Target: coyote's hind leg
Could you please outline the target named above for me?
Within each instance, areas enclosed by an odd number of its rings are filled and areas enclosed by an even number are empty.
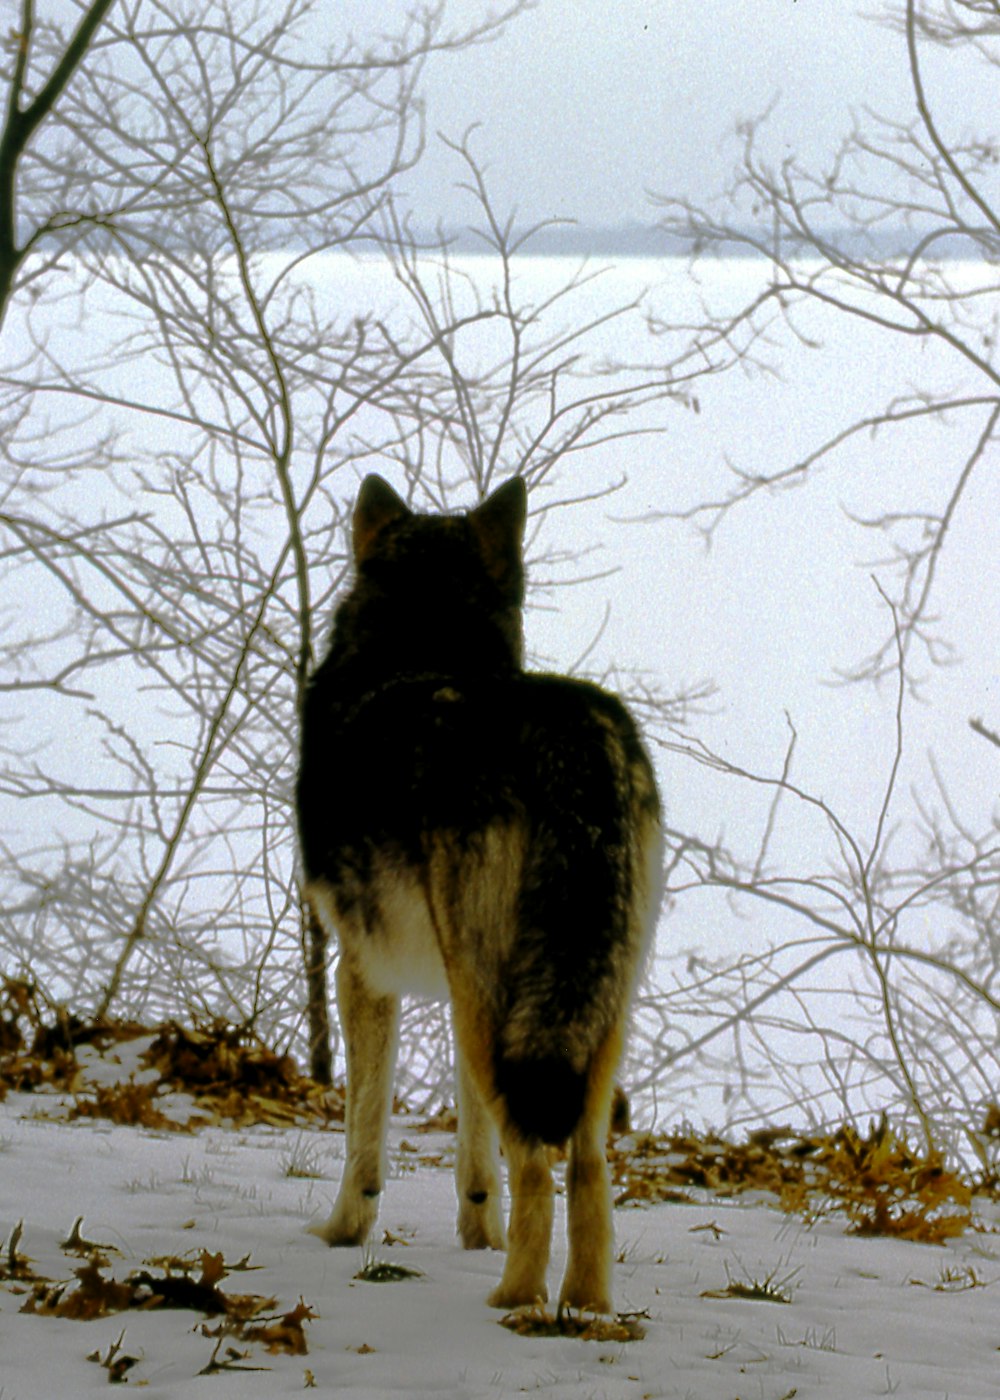
[[[488,1299],[490,1306],[507,1309],[547,1300],[546,1276],[550,1252],[553,1215],[553,1185],[547,1147],[537,1140],[528,1141],[511,1129],[504,1134],[503,1143],[507,1164],[511,1202],[506,1261],[501,1281]]]
[[[613,1034],[593,1059],[589,1074],[583,1115],[570,1140],[566,1182],[567,1194],[568,1260],[560,1295],[561,1305],[603,1313],[612,1313],[611,1280],[613,1249],[612,1200],[606,1154],[611,1104],[614,1091],[614,1076],[621,1040],[620,1034]]]
[[[329,1245],[362,1245],[376,1220],[385,1171],[385,1135],[391,1100],[399,1011],[399,998],[374,994],[343,952],[337,970],[337,999],[345,1041],[347,1068],[346,1157],[344,1173],[332,1214],[326,1222],[310,1230]]]

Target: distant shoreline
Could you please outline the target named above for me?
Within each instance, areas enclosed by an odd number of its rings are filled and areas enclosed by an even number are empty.
[[[594,225],[566,222],[552,222],[513,228],[507,240],[515,258],[559,258],[641,260],[678,260],[695,256],[719,259],[769,260],[773,234],[766,229],[722,230],[711,236],[694,236],[652,224]],[[1000,239],[983,230],[975,230],[976,239],[956,233],[898,227],[873,230],[840,229],[816,230],[818,245],[784,236],[780,245],[781,257],[791,260],[831,256],[864,262],[894,262],[910,259],[955,262],[1000,261]],[[186,243],[184,230],[123,225],[115,231],[99,226],[62,234],[67,252],[82,244],[91,251],[118,250],[135,239],[138,256],[156,245],[174,250],[196,246],[189,231]],[[497,257],[497,247],[472,226],[441,226],[436,229],[415,225],[407,232],[417,253],[440,254],[443,241],[450,255]],[[318,251],[358,254],[382,242],[377,228],[368,233],[359,231]],[[247,245],[254,253],[307,251],[293,235],[279,243],[272,237],[255,239],[252,229],[246,229]],[[218,231],[205,224],[206,246],[217,241]]]
[[[589,226],[575,223],[556,223],[513,231],[512,242],[524,239],[516,256],[552,257],[569,256],[649,259],[699,256],[758,259],[769,258],[770,231],[759,229],[734,230],[734,237],[697,238],[653,225]],[[905,259],[917,250],[929,231],[900,228],[861,232],[851,229],[818,230],[818,238],[832,250],[852,258]],[[961,235],[948,233],[933,240],[930,250],[936,260],[983,260],[983,250]],[[496,249],[472,228],[443,228],[450,251],[466,255],[495,255]],[[782,245],[786,257],[816,257],[816,248],[788,237]],[[440,243],[441,234],[418,229],[414,236],[417,244],[431,250]]]

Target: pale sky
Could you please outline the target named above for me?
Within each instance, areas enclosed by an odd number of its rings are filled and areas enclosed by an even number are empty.
[[[822,166],[850,125],[851,111],[867,105],[908,120],[913,115],[903,39],[859,16],[856,0],[540,0],[537,8],[514,21],[496,43],[432,63],[428,73],[429,127],[457,136],[474,121],[483,123],[475,148],[489,163],[492,189],[503,209],[516,205],[525,219],[561,216],[597,224],[651,219],[647,189],[703,199],[721,190],[735,161],[734,125],[779,100],[771,125],[774,155],[797,153]],[[454,166],[433,144],[426,161],[408,185],[421,214],[449,214]],[[399,0],[379,5],[375,22],[371,0],[344,0],[330,11],[330,23],[352,25],[358,35],[389,27]],[[455,26],[484,13],[479,0],[451,0],[446,12]]]

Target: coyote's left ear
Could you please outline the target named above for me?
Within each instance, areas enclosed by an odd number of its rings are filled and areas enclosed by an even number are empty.
[[[523,564],[521,556],[522,542],[527,510],[527,495],[523,478],[515,476],[498,488],[478,507],[469,514],[469,521],[488,571],[503,588],[521,584]]]
[[[388,524],[411,514],[405,503],[383,478],[376,474],[371,474],[365,478],[358,495],[353,513],[352,534],[355,561],[360,565],[371,553],[378,535]]]

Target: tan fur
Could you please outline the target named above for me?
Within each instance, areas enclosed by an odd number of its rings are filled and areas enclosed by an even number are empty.
[[[379,923],[370,931],[351,919],[337,919],[332,891],[317,880],[307,892],[325,923],[339,930],[341,950],[336,989],[348,1055],[347,1161],[336,1203],[329,1220],[311,1231],[330,1244],[362,1244],[374,1224],[385,1173],[383,1146],[391,1097],[400,994],[407,989],[433,995],[446,971],[454,1021],[459,1125],[456,1159],[459,1235],[465,1249],[504,1249],[497,1142],[501,1141],[508,1168],[510,1214],[504,1275],[488,1301],[502,1309],[545,1301],[553,1212],[553,1188],[549,1148],[526,1141],[508,1121],[493,1088],[493,986],[483,945],[502,955],[505,929],[511,927],[524,839],[514,828],[497,826],[486,834],[479,860],[465,863],[457,880],[454,853],[443,838],[430,857],[425,891],[386,869],[378,884]],[[610,1189],[605,1150],[617,1069],[626,1028],[624,1013],[590,1062],[584,1113],[569,1142],[567,1173],[568,1258],[559,1304],[610,1313],[613,1248]],[[641,968],[657,900],[661,852],[658,825],[648,820],[635,853],[638,877],[631,921],[641,948],[634,968]],[[481,930],[481,938],[469,940],[468,930]]]

